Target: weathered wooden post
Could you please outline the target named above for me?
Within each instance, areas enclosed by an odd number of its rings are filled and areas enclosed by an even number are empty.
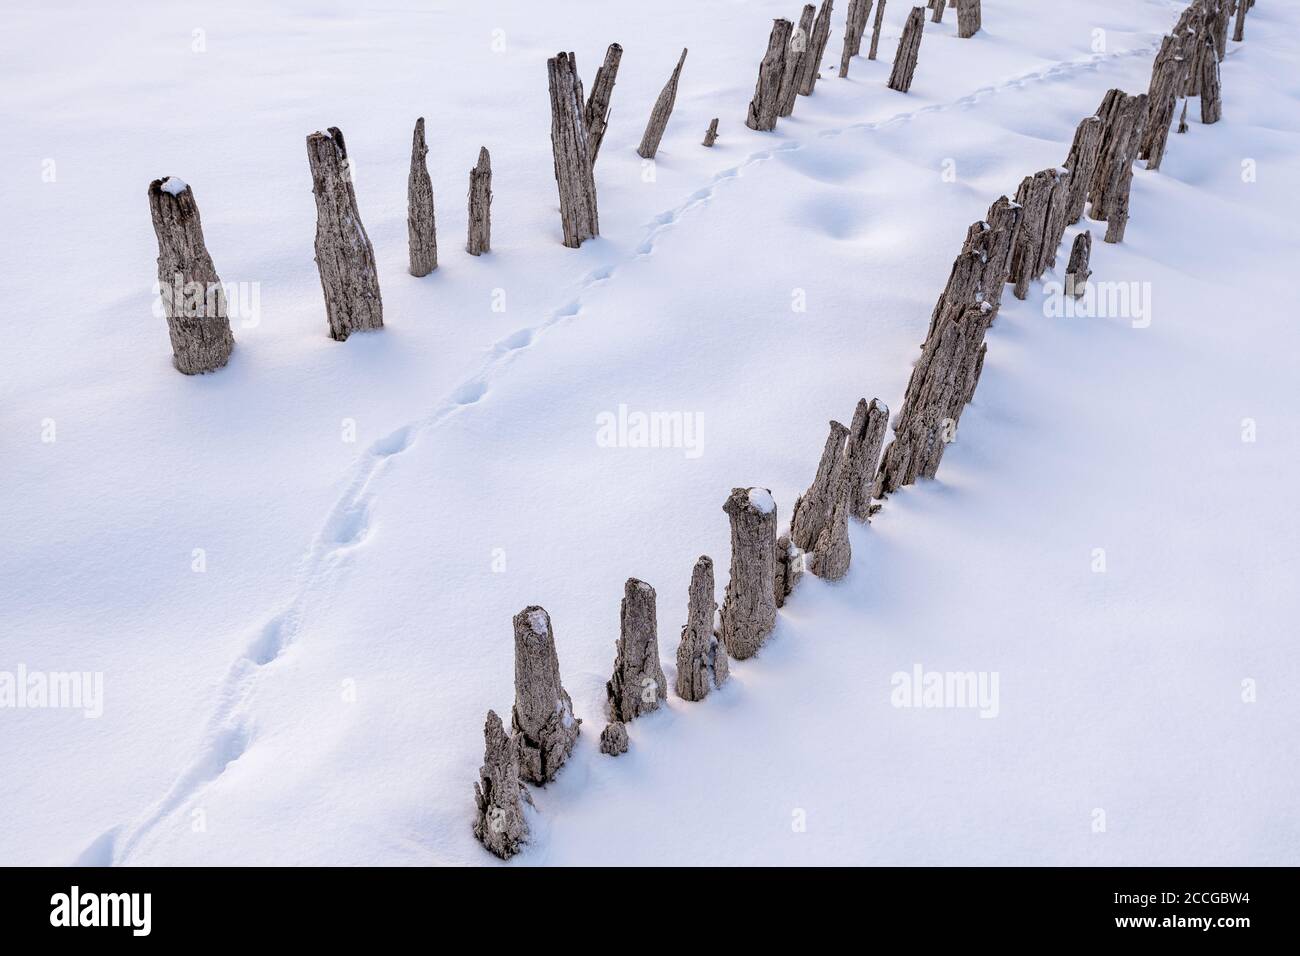
[[[859,400],[848,432],[845,460],[845,480],[848,486],[849,513],[858,520],[867,521],[870,517],[879,460],[889,417],[889,408],[878,399],[872,399],[870,403],[864,398]]]
[[[588,133],[584,120],[582,87],[573,53],[561,53],[547,61],[552,120],[551,133],[554,172],[559,194],[564,246],[577,249],[587,239],[599,235],[598,207]]]
[[[805,551],[811,551],[815,546],[819,535],[829,520],[834,501],[835,490],[845,461],[845,446],[848,428],[833,419],[829,424],[829,432],[813,482],[805,493],[797,499],[792,512],[790,536],[795,546]]]
[[[878,0],[876,7],[876,12],[873,24],[872,36],[869,49],[868,60],[877,60],[878,47],[883,25],[883,21],[886,4],[886,0]]]
[[[682,627],[681,640],[676,653],[677,672],[676,689],[678,696],[687,701],[702,701],[708,694],[712,686],[722,686],[728,675],[727,651],[716,638],[714,623],[717,605],[714,595],[714,576],[713,563],[709,557],[701,555],[693,569],[688,595],[687,623]]]
[[[568,757],[580,730],[581,720],[574,715],[570,696],[561,683],[557,654],[549,614],[542,608],[533,604],[513,617],[515,652],[515,700],[512,716],[512,726],[519,753],[520,779],[537,784],[545,784],[553,779]]]
[[[850,0],[846,22],[843,46],[839,70],[839,78],[848,77],[850,60],[860,53],[861,45],[871,7],[871,0]]]
[[[1217,123],[1222,118],[1222,110],[1219,62],[1212,50],[1208,50],[1202,61],[1202,71],[1200,101],[1202,123],[1206,125]],[[1206,37],[1207,46],[1212,47],[1214,42],[1212,37]]]
[[[1015,284],[1014,295],[1022,300],[1027,297],[1029,283],[1055,264],[1056,255],[1067,224],[1070,196],[1070,170],[1062,168],[1053,168],[1041,171],[1023,180],[1016,195],[1016,200],[1023,208],[1022,220],[1017,249],[1013,255],[1010,277]]]
[[[477,164],[470,172],[468,196],[468,233],[466,250],[472,255],[478,256],[491,250],[491,231],[492,173],[489,153],[486,147],[481,147]]]
[[[656,153],[675,103],[678,84],[688,51],[684,48],[677,64],[667,83],[660,94],[650,116],[640,145],[637,150],[638,155],[645,159],[652,159]]]
[[[912,82],[919,55],[919,48],[924,26],[924,7],[913,7],[907,18],[889,80],[888,87],[900,92],[908,92]]]
[[[1153,64],[1151,80],[1148,93],[1148,115],[1139,149],[1138,156],[1147,160],[1147,169],[1157,170],[1161,164],[1177,103],[1178,92],[1182,85],[1182,74],[1185,67],[1179,42],[1174,36],[1165,36]]]
[[[932,17],[932,22],[937,23],[941,23],[946,6],[947,0],[931,0],[930,6],[933,10]]]
[[[814,20],[815,8],[812,4],[806,4],[803,8],[800,21],[792,33],[786,55],[783,75],[778,96],[778,117],[792,116],[807,58],[813,54],[810,48]]]
[[[1095,175],[1105,125],[1098,115],[1085,117],[1077,126],[1071,149],[1063,166],[1070,171],[1069,196],[1065,213],[1066,224],[1076,224],[1083,216],[1090,185]]]
[[[410,274],[417,277],[425,276],[437,268],[436,224],[432,184],[426,167],[427,146],[425,140],[424,117],[417,118],[413,136],[411,162],[408,180],[408,241]]]
[[[523,813],[523,801],[532,802],[520,780],[519,754],[515,743],[505,731],[500,717],[489,709],[484,727],[485,755],[474,790],[476,814],[473,826],[474,835],[490,852],[503,859],[508,859],[518,853],[530,835]]]
[[[629,739],[626,726],[622,721],[610,721],[601,732],[599,740],[599,748],[602,753],[613,756],[620,755],[627,752],[629,745]]]
[[[777,609],[783,607],[786,600],[794,590],[802,576],[804,568],[804,553],[793,545],[788,534],[783,534],[778,537],[775,550],[776,558],[776,571],[774,577],[774,598]]]
[[[798,92],[802,95],[811,95],[819,76],[819,71],[829,38],[833,5],[833,0],[822,0],[810,39],[808,55],[805,59]]]
[[[958,38],[970,38],[982,29],[982,21],[981,0],[957,0]]]
[[[226,365],[234,346],[225,294],[204,240],[199,212],[191,188],[177,177],[166,177],[152,181],[148,190],[151,218],[158,245],[157,263],[159,290],[172,346],[174,367],[183,374],[192,375],[216,370]]]
[[[811,571],[820,578],[833,581],[842,579],[847,572],[851,562],[851,547],[848,535],[849,491],[847,483],[841,479],[837,487],[830,519],[820,534],[812,556]]]
[[[603,65],[597,71],[590,94],[584,109],[584,121],[588,137],[591,164],[594,166],[611,114],[610,102],[623,51],[621,44],[613,43],[609,45]]]
[[[710,148],[715,144],[718,134],[718,128],[719,118],[715,117],[711,121],[703,141],[703,145]]]
[[[773,589],[776,565],[775,557],[777,508],[769,490],[760,488],[734,488],[724,505],[731,527],[731,550],[730,577],[721,611],[721,634],[728,655],[738,660],[748,659],[756,653],[776,624],[776,607]]]
[[[1065,275],[1065,294],[1078,298],[1084,296],[1090,275],[1089,264],[1092,238],[1090,230],[1085,230],[1077,235],[1073,243]]]
[[[1183,105],[1178,126],[1176,132],[1179,134],[1184,134],[1188,132],[1189,127],[1187,122],[1188,100],[1185,99]]]
[[[1244,0],[1238,0],[1233,35],[1232,39],[1236,42],[1243,42],[1244,38],[1244,25],[1247,12],[1251,4]]]
[[[343,342],[354,332],[383,328],[382,305],[373,248],[360,218],[343,133],[332,126],[328,132],[314,132],[306,140],[317,213],[315,255],[325,300],[331,338]]]
[[[1140,146],[1147,116],[1147,94],[1131,96],[1119,91],[1111,91],[1118,92],[1106,134],[1094,183],[1091,211],[1092,219],[1107,221],[1108,225],[1104,239],[1108,244],[1122,241],[1127,222],[1134,163]]]
[[[746,124],[749,128],[759,131],[772,131],[776,126],[780,101],[780,89],[784,74],[789,42],[793,27],[789,20],[775,19],[769,38],[768,48],[761,62],[755,92],[747,111]]]
[[[666,679],[660,664],[657,633],[656,593],[652,585],[630,577],[626,582],[620,612],[620,635],[616,643],[616,656],[611,678],[606,685],[609,713],[612,720],[627,722],[643,714],[656,710],[667,693]]]

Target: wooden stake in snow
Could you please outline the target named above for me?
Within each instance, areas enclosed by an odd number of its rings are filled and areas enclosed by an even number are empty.
[[[775,556],[777,513],[776,505],[769,491],[761,488],[734,488],[723,507],[731,523],[731,550],[730,577],[721,611],[721,634],[728,655],[738,660],[748,659],[756,653],[776,624],[776,607],[773,590],[776,563]]]
[[[554,173],[558,186],[564,246],[577,249],[587,239],[599,235],[598,209],[588,134],[584,120],[582,87],[573,53],[561,53],[547,61],[552,120],[551,133]]]
[[[886,0],[878,0],[876,7],[876,12],[873,24],[872,36],[869,49],[868,60],[877,60],[878,46],[881,35],[886,4]]]
[[[519,752],[514,740],[506,733],[500,717],[489,709],[484,727],[485,755],[474,790],[476,813],[473,829],[474,836],[491,852],[504,860],[515,855],[528,840],[529,831],[523,812],[523,802],[532,802],[520,780]]]
[[[783,607],[786,600],[794,590],[803,573],[804,563],[804,553],[792,544],[787,533],[778,537],[776,545],[776,572],[774,578],[774,598],[777,608]]]
[[[684,48],[678,62],[669,80],[661,92],[651,113],[640,145],[637,150],[638,155],[645,159],[651,159],[655,156],[674,105],[679,80],[688,51]]]
[[[1177,134],[1184,134],[1188,132],[1189,127],[1187,121],[1188,102],[1185,98],[1177,130]]]
[[[775,129],[780,103],[780,89],[784,74],[789,43],[793,27],[789,20],[775,19],[769,38],[768,48],[761,62],[755,92],[747,111],[746,124],[749,128],[759,131],[770,131]]]
[[[843,46],[839,70],[839,78],[848,77],[850,60],[860,53],[861,45],[871,7],[871,0],[850,0],[846,22]]]
[[[561,684],[558,659],[549,615],[542,607],[534,605],[526,608],[513,617],[515,652],[515,701],[512,716],[512,725],[518,749],[521,779],[541,785],[551,781],[567,759],[580,730],[581,720],[574,715],[570,696]]]
[[[1077,235],[1073,244],[1065,275],[1065,294],[1078,298],[1085,294],[1087,282],[1091,274],[1089,267],[1092,239],[1090,230],[1085,230]]]
[[[981,0],[957,0],[958,38],[970,38],[982,29],[982,21]]]
[[[869,520],[879,460],[889,416],[889,409],[878,399],[872,399],[870,403],[864,398],[859,400],[848,433],[845,460],[845,478],[848,488],[849,513],[859,521]]]
[[[612,676],[606,686],[610,719],[627,722],[642,714],[656,710],[667,693],[666,679],[660,665],[657,634],[656,594],[652,585],[630,577],[626,582],[620,613],[620,635],[616,643],[616,655]]]
[[[492,174],[489,151],[482,146],[476,166],[470,172],[468,196],[468,233],[466,250],[472,255],[478,256],[491,250],[491,230]]]
[[[424,117],[419,117],[414,128],[410,171],[408,179],[408,228],[409,270],[411,275],[419,277],[425,276],[437,268],[436,224],[433,191],[426,165],[427,146],[425,140]]]
[[[937,23],[941,23],[947,0],[931,0],[930,6],[933,10],[932,18],[932,22]]]
[[[714,117],[711,121],[703,141],[703,145],[710,148],[715,144],[718,134],[718,128],[719,118]]]
[[[1244,25],[1247,12],[1251,4],[1244,0],[1237,0],[1237,5],[1236,16],[1233,35],[1232,39],[1236,42],[1242,42],[1244,39]]]
[[[1104,128],[1103,122],[1099,116],[1094,115],[1084,118],[1078,125],[1071,148],[1064,165],[1070,172],[1069,195],[1065,212],[1066,224],[1076,224],[1082,217],[1089,192],[1089,185],[1093,181],[1100,156],[1100,149]]]
[[[897,91],[906,93],[910,88],[918,60],[920,44],[924,26],[924,7],[913,7],[907,18],[889,80],[887,86]]]
[[[191,188],[177,177],[166,177],[152,181],[148,190],[151,217],[158,245],[157,261],[159,290],[172,346],[174,368],[185,374],[199,374],[219,369],[227,363],[234,346],[225,294],[204,240],[199,212]]]
[[[597,71],[590,94],[584,109],[584,120],[588,138],[591,164],[594,166],[611,114],[610,102],[623,51],[621,44],[613,43],[608,48],[603,65]]]
[[[315,256],[324,296],[331,338],[343,342],[354,332],[383,328],[382,305],[373,249],[360,218],[343,133],[332,126],[328,132],[314,132],[306,140],[317,213]]]
[[[819,71],[829,39],[832,13],[833,13],[833,0],[823,0],[816,19],[809,45],[809,54],[805,60],[799,88],[800,95],[811,95],[819,75]]]
[[[1153,64],[1152,76],[1148,92],[1148,115],[1139,149],[1138,156],[1147,160],[1147,168],[1153,170],[1158,169],[1162,161],[1176,106],[1179,91],[1183,84],[1183,73],[1186,67],[1181,54],[1180,42],[1174,36],[1165,36]]]
[[[1131,96],[1122,94],[1109,131],[1109,141],[1103,149],[1102,160],[1098,167],[1099,188],[1095,190],[1091,210],[1092,219],[1107,221],[1108,227],[1103,240],[1109,244],[1122,241],[1128,219],[1133,167],[1140,145],[1147,115],[1147,94]]]
[[[797,499],[792,512],[790,537],[795,546],[805,551],[811,551],[815,546],[819,535],[829,520],[834,501],[835,490],[844,466],[846,437],[849,431],[841,423],[832,420],[829,424],[829,432],[813,482],[805,493]]]
[[[787,117],[792,115],[802,79],[808,59],[814,54],[811,48],[811,36],[814,26],[815,7],[811,4],[806,4],[803,8],[800,21],[791,36],[786,54],[785,63],[778,98],[778,117]]]
[[[1217,123],[1222,118],[1222,110],[1219,62],[1210,49],[1202,59],[1202,70],[1200,99],[1202,123],[1206,125]],[[1214,42],[1212,37],[1206,37],[1207,47],[1212,47]]]
[[[1029,283],[1055,264],[1056,254],[1067,223],[1067,208],[1070,201],[1069,170],[1061,168],[1044,170],[1022,181],[1015,199],[1023,208],[1018,244],[1012,260],[1010,277],[1015,284],[1014,295],[1023,301],[1027,296]]]
[[[629,739],[625,723],[618,721],[611,721],[601,732],[599,740],[599,748],[602,753],[613,756],[617,756],[627,752],[629,747]]]
[[[714,684],[720,686],[727,676],[727,651],[716,638],[714,623],[717,605],[714,595],[714,576],[713,563],[708,556],[700,556],[693,570],[688,595],[687,623],[682,627],[681,640],[676,653],[677,673],[676,690],[679,697],[689,701],[703,700]]]
[[[831,518],[820,534],[812,556],[811,569],[814,574],[825,580],[840,580],[848,571],[851,561],[851,549],[847,528],[849,508],[848,484],[841,479],[837,486]]]

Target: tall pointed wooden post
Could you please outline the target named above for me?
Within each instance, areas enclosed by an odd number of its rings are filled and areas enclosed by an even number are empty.
[[[648,120],[641,143],[637,150],[638,155],[645,159],[651,159],[655,156],[674,106],[680,77],[688,51],[684,47],[678,62],[669,79],[659,96]]]
[[[587,239],[599,235],[598,209],[589,139],[584,117],[582,84],[577,72],[574,53],[559,53],[547,61],[552,120],[551,133],[555,176],[559,193],[564,245],[576,249]]]
[[[436,224],[433,189],[426,165],[427,147],[425,140],[424,117],[419,117],[413,133],[411,162],[408,180],[408,235],[409,269],[411,275],[419,277],[427,275],[437,268]]]

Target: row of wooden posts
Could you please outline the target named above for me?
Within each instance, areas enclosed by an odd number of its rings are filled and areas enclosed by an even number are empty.
[[[812,484],[794,503],[788,532],[778,536],[777,506],[767,488],[733,488],[722,506],[730,521],[730,576],[718,614],[712,559],[701,555],[693,568],[677,658],[676,694],[685,701],[699,701],[728,678],[728,660],[752,658],[776,626],[777,614],[805,571],[831,581],[844,577],[852,560],[847,520],[868,521],[891,492],[937,473],[942,454],[978,384],[987,348],[984,337],[997,315],[1006,285],[1023,300],[1032,282],[1054,267],[1066,227],[1088,217],[1107,224],[1105,242],[1121,242],[1127,222],[1134,161],[1145,157],[1148,169],[1158,169],[1179,97],[1200,96],[1203,123],[1215,123],[1221,116],[1219,64],[1226,53],[1227,21],[1236,14],[1235,40],[1242,39],[1245,14],[1254,0],[1193,0],[1156,56],[1148,93],[1131,96],[1118,88],[1108,91],[1097,113],[1081,120],[1064,165],[1025,177],[1013,200],[1000,196],[982,220],[971,225],[937,303],[888,445],[883,448],[890,411],[879,399],[858,401],[849,427],[833,420]],[[495,710],[486,714],[484,763],[474,787],[476,813],[472,832],[489,851],[508,860],[529,838],[523,804],[532,802],[525,785],[551,782],[572,751],[581,723],[563,686],[550,616],[541,606],[530,606],[514,616],[515,700],[509,733]],[[630,579],[625,584],[612,675],[606,686],[608,723],[600,735],[600,750],[614,756],[628,750],[627,722],[655,709],[666,699],[666,679],[660,663],[655,589],[644,581]],[[1082,295],[1089,273],[1091,233],[1085,230],[1076,237],[1066,268],[1066,294]]]
[[[160,289],[194,292],[162,297],[176,369],[187,375],[214,371],[226,365],[234,347],[225,294],[203,236],[200,215],[191,187],[177,177],[164,177],[151,182],[148,194],[159,254],[157,261]],[[341,130],[333,127],[306,137],[317,215],[315,256],[322,287],[330,337],[342,342],[355,332],[382,329],[383,309],[374,251],[359,212],[346,144]],[[612,43],[586,98],[573,53],[561,53],[547,61],[552,121],[551,135],[564,245],[575,248],[600,233],[594,166],[610,119],[612,94],[624,50]],[[823,0],[820,11],[806,4],[797,30],[788,19],[775,21],[745,124],[756,130],[774,130],[778,118],[792,115],[797,96],[812,94],[829,38],[833,0]],[[434,194],[427,169],[424,118],[416,119],[407,189],[409,273],[421,278],[438,268],[438,252]],[[469,176],[466,252],[477,257],[491,249],[492,166],[489,151],[484,146]],[[674,107],[687,52],[685,48],[653,107],[636,153],[644,159],[654,159]],[[925,11],[919,6],[909,14],[888,85],[906,93],[916,66]],[[852,57],[859,54],[872,0],[850,0],[838,75],[846,78]],[[980,0],[958,0],[959,36],[972,36],[980,27]],[[887,0],[878,0],[868,58],[875,59]],[[712,147],[718,136],[718,118],[712,119],[702,145]],[[930,0],[935,23],[942,19],[947,0]]]

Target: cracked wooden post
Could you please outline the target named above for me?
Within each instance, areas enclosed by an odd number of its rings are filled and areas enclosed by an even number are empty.
[[[807,60],[812,54],[810,47],[814,20],[815,8],[813,4],[806,4],[802,11],[799,24],[793,30],[787,51],[778,98],[777,117],[787,117],[792,115],[799,91],[799,87]]]
[[[868,59],[873,61],[877,59],[879,41],[882,33],[883,21],[886,4],[886,0],[878,0],[876,7],[876,12],[873,24],[872,36],[868,54]]]
[[[776,126],[780,101],[779,97],[782,79],[784,75],[787,51],[793,27],[789,20],[775,19],[770,34],[768,48],[761,62],[755,92],[747,111],[746,126],[757,131],[772,131]]]
[[[500,717],[489,709],[484,727],[485,745],[484,761],[474,788],[476,814],[473,826],[473,834],[485,848],[502,859],[508,859],[517,854],[528,840],[529,830],[523,812],[523,803],[532,801],[520,780],[519,754],[515,742],[506,733]]]
[[[947,0],[931,0],[930,6],[933,10],[932,17],[932,22],[937,23],[941,23]]]
[[[1091,274],[1089,267],[1092,239],[1090,230],[1085,230],[1077,235],[1073,243],[1065,275],[1065,294],[1078,298],[1084,296],[1087,286],[1087,282]]]
[[[468,232],[466,249],[469,254],[478,256],[491,250],[491,212],[492,192],[491,188],[492,174],[489,151],[482,146],[476,166],[470,172],[468,196]]]
[[[661,92],[651,113],[640,145],[637,150],[638,155],[644,159],[651,159],[655,156],[674,106],[679,80],[688,51],[684,48],[677,64],[667,83]]]
[[[811,95],[819,76],[819,71],[829,39],[834,0],[822,0],[810,39],[808,56],[805,60],[799,87],[799,95]]]
[[[846,21],[843,45],[838,77],[843,78],[848,77],[850,60],[860,53],[861,45],[871,7],[871,0],[850,0]]]
[[[150,212],[158,246],[157,264],[159,288],[173,353],[173,365],[180,373],[191,375],[214,371],[226,365],[234,346],[234,338],[229,324],[227,300],[204,240],[199,211],[190,187],[176,176],[153,180],[148,189]]]
[[[786,600],[795,589],[802,575],[804,568],[804,552],[793,545],[788,534],[783,534],[778,537],[775,550],[776,560],[776,569],[774,577],[774,598],[777,608],[783,607]]]
[[[1202,124],[1209,125],[1219,122],[1222,116],[1222,111],[1219,61],[1209,50],[1202,59],[1202,69],[1200,103]],[[1212,47],[1214,42],[1212,37],[1207,36],[1205,42],[1208,47]]]
[[[982,19],[981,0],[957,0],[958,38],[970,38],[980,31],[982,27]]]
[[[314,132],[306,140],[317,214],[315,256],[324,296],[331,338],[343,342],[354,332],[383,328],[382,305],[373,248],[360,218],[343,134],[336,126],[326,132]]]
[[[586,240],[599,234],[598,208],[589,138],[584,117],[582,84],[577,72],[574,53],[559,53],[547,61],[552,123],[551,134],[554,173],[558,188],[564,246],[577,249]]]
[[[594,166],[611,114],[610,102],[623,51],[619,43],[611,43],[608,48],[603,65],[597,71],[590,94],[584,109],[584,123],[587,133],[590,162]]]
[[[841,479],[837,487],[830,519],[819,535],[812,557],[811,572],[822,579],[834,581],[842,579],[848,571],[851,561],[851,547],[848,535],[849,491],[847,483]]]
[[[1055,263],[1056,253],[1065,229],[1070,195],[1068,169],[1047,169],[1025,178],[1020,185],[1015,200],[1023,209],[1017,246],[1013,254],[1010,276],[1014,283],[1014,295],[1023,301],[1027,296],[1030,282],[1038,278]]]
[[[1185,99],[1176,133],[1180,134],[1184,134],[1188,132],[1189,127],[1187,122],[1188,100]]]
[[[1104,238],[1108,244],[1122,241],[1127,223],[1134,165],[1141,142],[1147,115],[1147,94],[1132,96],[1121,93],[1109,132],[1109,142],[1104,148],[1098,170],[1098,188],[1094,193],[1091,212],[1092,219],[1107,221],[1108,226]]]
[[[694,565],[688,595],[687,623],[682,627],[680,643],[676,653],[677,672],[676,689],[678,696],[687,701],[701,701],[707,696],[712,686],[721,686],[728,676],[727,653],[715,635],[714,619],[717,609],[713,564],[709,556],[701,556]]]
[[[629,748],[629,739],[625,723],[618,721],[611,721],[601,732],[599,740],[599,748],[602,753],[612,756],[617,756],[627,752]]]
[[[910,90],[919,56],[919,49],[924,27],[924,7],[913,7],[909,14],[901,37],[888,84],[889,88],[905,93]]]
[[[835,488],[844,465],[845,456],[844,452],[848,431],[843,424],[833,420],[829,424],[829,432],[813,482],[805,493],[797,499],[792,511],[790,537],[795,546],[804,551],[811,551],[814,547],[818,537],[829,519],[834,500]]]
[[[845,460],[845,477],[848,487],[849,513],[858,520],[865,521],[870,517],[880,455],[889,418],[889,408],[877,398],[869,402],[864,398],[859,400],[848,433]]]
[[[424,117],[419,117],[416,122],[413,135],[411,162],[408,180],[408,242],[410,274],[417,277],[425,276],[437,268],[436,224],[433,189],[426,165],[427,150]]]
[[[1148,92],[1148,115],[1138,153],[1139,158],[1147,160],[1147,169],[1154,170],[1158,169],[1162,161],[1177,104],[1178,92],[1182,85],[1182,75],[1185,68],[1179,41],[1173,36],[1165,36],[1153,64],[1151,79]]]
[[[1250,5],[1246,0],[1238,0],[1232,41],[1239,42],[1244,42],[1244,24],[1246,19],[1246,15]]]
[[[611,720],[627,722],[643,714],[656,710],[667,693],[666,679],[660,664],[657,631],[656,593],[652,585],[634,578],[628,578],[620,610],[620,635],[616,643],[616,655],[611,679],[606,684],[608,709]]]
[[[542,608],[533,604],[513,617],[515,653],[515,701],[512,713],[512,726],[519,755],[520,779],[540,785],[551,781],[567,759],[580,730],[581,720],[574,715],[570,696],[561,684],[558,659],[549,614]]]
[[[719,118],[715,117],[711,121],[702,144],[706,147],[713,147],[716,141],[718,134],[718,128]]]
[[[1083,215],[1091,182],[1095,175],[1104,128],[1103,122],[1098,115],[1086,117],[1077,126],[1071,149],[1063,166],[1070,171],[1069,194],[1065,212],[1065,220],[1067,224],[1077,223]]]
[[[748,659],[756,653],[776,624],[776,605],[773,590],[776,564],[775,547],[776,543],[777,509],[771,494],[766,488],[733,488],[723,508],[730,520],[731,530],[730,579],[727,586],[721,611],[721,634],[728,656],[738,660]]]

